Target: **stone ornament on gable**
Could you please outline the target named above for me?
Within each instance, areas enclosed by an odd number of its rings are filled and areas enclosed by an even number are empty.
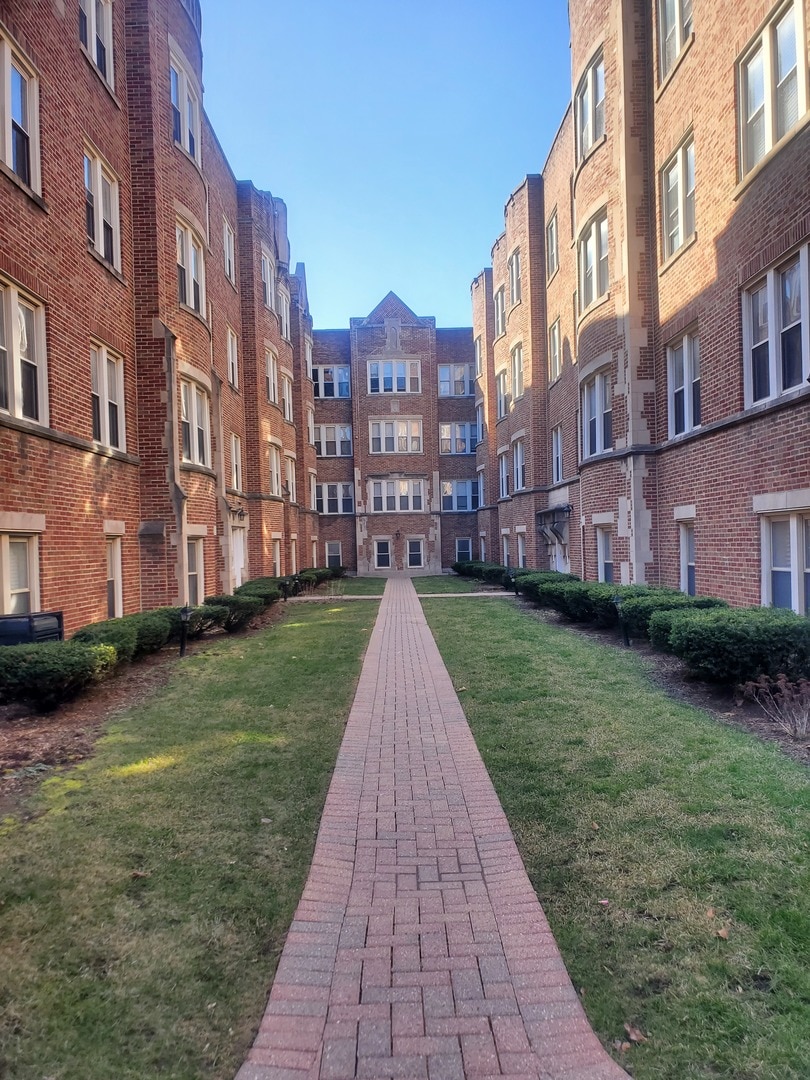
[[[401,323],[399,319],[385,319],[385,332],[386,336],[385,343],[385,353],[401,352]]]

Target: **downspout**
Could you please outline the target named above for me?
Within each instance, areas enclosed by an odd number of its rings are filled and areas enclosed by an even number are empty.
[[[188,603],[186,528],[186,516],[187,494],[178,482],[180,449],[178,439],[179,417],[178,413],[175,345],[176,337],[160,320],[154,319],[153,330],[155,337],[164,337],[167,403],[167,425],[166,436],[167,458],[167,475],[170,499],[174,511],[176,546],[175,570],[177,578],[177,596],[181,606]]]
[[[216,440],[217,452],[213,462],[216,479],[216,492],[219,515],[223,525],[223,534],[221,540],[221,548],[224,561],[221,580],[223,593],[230,594],[232,590],[231,566],[232,562],[232,540],[230,522],[231,509],[226,497],[225,484],[225,463],[224,430],[222,414],[222,389],[223,381],[215,369],[214,360],[213,331],[213,305],[209,303],[209,349],[212,395],[212,404],[214,415],[214,432]]]

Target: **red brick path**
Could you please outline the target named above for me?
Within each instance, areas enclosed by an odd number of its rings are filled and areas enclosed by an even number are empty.
[[[454,1080],[492,1077],[615,1080],[626,1075],[607,1055],[588,1024],[521,861],[510,830],[409,579],[389,578],[371,639],[325,807],[310,875],[286,942],[258,1036],[236,1080],[348,1080],[355,1077]]]

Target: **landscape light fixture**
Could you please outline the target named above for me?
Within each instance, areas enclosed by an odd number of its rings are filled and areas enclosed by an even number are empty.
[[[192,612],[192,608],[188,606],[183,606],[180,610],[179,614],[180,618],[180,656],[183,657],[186,653],[188,626]]]

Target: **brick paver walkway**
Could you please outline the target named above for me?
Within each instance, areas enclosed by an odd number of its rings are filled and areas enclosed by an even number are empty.
[[[456,1080],[502,1076],[575,1080],[616,1080],[627,1075],[607,1055],[589,1026],[519,856],[514,840],[409,579],[389,578],[370,642],[324,811],[310,875],[285,944],[259,1034],[236,1080],[349,1080],[356,1077]]]

